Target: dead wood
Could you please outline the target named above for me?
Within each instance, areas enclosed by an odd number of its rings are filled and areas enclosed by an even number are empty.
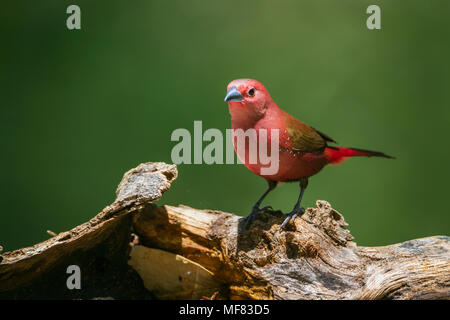
[[[278,211],[266,210],[259,213],[250,230],[243,231],[244,219],[234,214],[211,210],[201,210],[183,206],[154,205],[177,176],[176,166],[162,163],[145,163],[127,172],[118,187],[116,201],[88,222],[31,247],[4,253],[0,257],[0,299],[75,298],[86,299],[109,297],[120,299],[158,298],[163,299],[199,299],[205,297],[240,299],[450,299],[450,242],[447,236],[428,237],[382,247],[360,247],[355,244],[342,215],[335,210],[325,201],[316,201],[316,208],[309,208],[304,215],[289,224],[287,230],[279,229],[284,216]],[[68,265],[78,265],[82,273],[82,290],[69,290],[66,285]]]

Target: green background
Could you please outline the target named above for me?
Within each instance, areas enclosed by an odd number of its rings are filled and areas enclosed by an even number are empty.
[[[450,179],[448,137],[450,114],[450,36],[450,1],[367,1],[363,0],[319,1],[75,1],[16,1],[3,1],[0,16],[1,182],[0,243],[7,251],[47,239],[46,230],[64,231],[86,221],[114,200],[116,187],[125,171],[147,161],[170,161],[170,151],[176,143],[170,141],[171,132],[178,127],[193,130],[193,120],[203,120],[203,128],[230,128],[230,118],[224,98],[227,83],[236,78],[249,77],[263,82],[279,106],[314,127],[326,133],[345,146],[373,149],[395,156],[397,160],[366,158],[351,159],[339,166],[328,167],[311,179],[304,200],[304,206],[312,206],[317,199],[327,200],[343,214],[358,245],[382,245],[430,235],[448,235],[450,220],[446,204]],[[267,184],[241,165],[180,165],[178,178],[160,202],[223,210],[246,215]],[[274,191],[264,203],[287,212],[292,209],[298,194],[298,184],[286,184]],[[66,27],[66,9],[69,4],[79,4],[82,14],[82,30],[70,32]],[[382,9],[382,30],[369,31],[366,27],[366,7],[377,3]]]

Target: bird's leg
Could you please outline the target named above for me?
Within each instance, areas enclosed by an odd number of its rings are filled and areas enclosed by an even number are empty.
[[[254,218],[257,212],[262,209],[259,208],[262,202],[267,195],[277,186],[277,182],[275,181],[268,181],[268,188],[264,193],[253,206],[251,212],[247,218],[245,225],[245,228],[246,230]],[[264,209],[270,207],[269,205],[268,207],[262,208]]]
[[[292,219],[293,220],[299,214],[303,215],[302,214],[304,213],[304,209],[300,207],[301,201],[305,190],[308,184],[308,179],[303,177],[300,181],[300,192],[299,197],[292,211],[291,211],[283,222],[280,228],[284,228],[287,223]]]

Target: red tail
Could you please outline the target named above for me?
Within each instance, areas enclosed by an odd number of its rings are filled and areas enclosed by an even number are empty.
[[[327,155],[329,163],[337,164],[342,162],[349,157],[361,156],[372,157],[372,156],[377,157],[382,157],[386,158],[395,159],[395,158],[385,154],[381,152],[366,150],[354,148],[336,147],[327,147],[325,151]]]

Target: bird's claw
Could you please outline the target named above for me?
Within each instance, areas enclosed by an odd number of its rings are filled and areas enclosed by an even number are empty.
[[[258,208],[257,207],[253,207],[252,210],[248,216],[247,216],[245,224],[244,229],[247,230],[251,223],[255,215],[258,210]]]
[[[286,226],[288,222],[295,219],[299,214],[301,215],[305,212],[304,208],[298,208],[300,209],[295,209],[290,213],[288,215],[282,223],[280,228],[282,229]]]

